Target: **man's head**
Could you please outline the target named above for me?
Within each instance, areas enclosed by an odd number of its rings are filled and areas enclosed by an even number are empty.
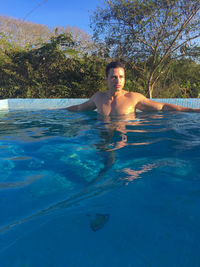
[[[108,89],[112,92],[122,91],[123,88],[125,83],[125,74],[123,65],[119,62],[112,62],[110,63],[109,63],[106,69],[106,81],[107,79]]]
[[[110,69],[120,68],[124,69],[124,68],[123,64],[118,61],[113,61],[115,62],[111,62],[107,65],[106,70],[106,79],[108,77]]]

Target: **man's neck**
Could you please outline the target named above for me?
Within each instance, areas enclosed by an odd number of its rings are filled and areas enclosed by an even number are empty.
[[[125,92],[124,90],[120,91],[113,91],[109,90],[108,89],[107,94],[110,98],[117,98],[123,96]]]

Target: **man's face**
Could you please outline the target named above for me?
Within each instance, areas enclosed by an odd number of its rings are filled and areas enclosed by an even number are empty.
[[[123,89],[125,82],[125,73],[123,68],[119,67],[120,68],[113,68],[109,70],[108,77],[106,78],[108,86],[109,89],[113,91],[121,91]]]

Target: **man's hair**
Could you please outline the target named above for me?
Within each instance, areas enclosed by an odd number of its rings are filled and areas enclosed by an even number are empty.
[[[110,69],[115,68],[123,68],[124,70],[124,67],[122,63],[118,61],[113,61],[115,62],[111,62],[107,65],[106,70],[106,77],[108,77]]]

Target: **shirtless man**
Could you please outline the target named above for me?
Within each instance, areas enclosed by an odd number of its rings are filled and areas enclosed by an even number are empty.
[[[183,107],[176,105],[164,103],[153,101],[147,98],[143,95],[139,93],[135,92],[129,92],[123,89],[125,82],[125,71],[123,66],[118,62],[111,62],[106,69],[106,79],[108,87],[108,90],[104,92],[98,92],[93,95],[89,100],[81,104],[68,107],[65,109],[72,111],[82,111],[93,110],[97,109],[97,112],[102,115],[105,116],[127,115],[135,112],[136,109],[143,111],[171,111],[194,112],[200,112],[200,109],[196,109]]]

